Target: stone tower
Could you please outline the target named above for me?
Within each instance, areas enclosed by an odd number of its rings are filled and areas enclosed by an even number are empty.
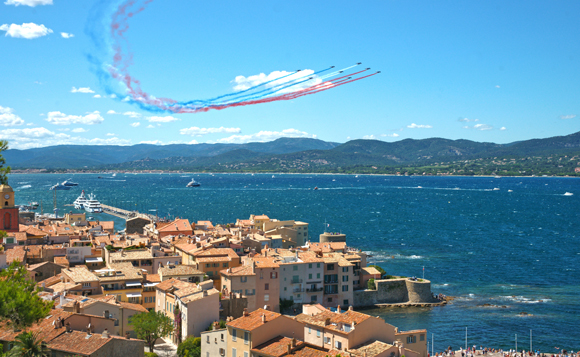
[[[14,192],[12,188],[8,185],[0,185],[0,201],[1,205],[0,210],[0,230],[3,230],[7,232],[19,232],[19,211],[15,204]]]

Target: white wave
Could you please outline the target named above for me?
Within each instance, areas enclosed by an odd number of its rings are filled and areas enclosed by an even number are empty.
[[[18,190],[30,188],[33,186],[30,185],[25,185],[15,188]]]

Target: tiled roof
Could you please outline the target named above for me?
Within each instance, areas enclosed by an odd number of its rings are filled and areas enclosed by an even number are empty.
[[[54,350],[66,352],[74,354],[89,355],[94,353],[112,340],[112,337],[104,337],[100,334],[93,334],[88,337],[87,332],[73,331],[71,332],[62,334],[51,341],[50,342],[47,347]]]
[[[125,309],[128,309],[136,311],[144,312],[148,312],[148,310],[144,307],[142,305],[129,303],[125,302],[118,302],[119,305]]]
[[[220,273],[226,276],[246,276],[257,275],[254,273],[252,273],[252,267],[250,266],[240,266],[232,268],[221,270]]]
[[[160,228],[159,227],[157,228],[158,232],[189,232],[193,231],[191,225],[187,219],[177,219]]]
[[[45,287],[49,287],[53,285],[61,282],[60,277],[61,279],[62,273],[60,273],[55,276],[51,277],[50,277],[37,283],[38,286],[42,286],[43,282]]]
[[[199,251],[193,254],[198,258],[207,257],[222,256],[226,256],[232,259],[238,258],[239,257],[235,251],[233,249],[229,248],[212,248],[200,251]],[[211,245],[215,242],[210,242]]]
[[[203,263],[218,262],[230,262],[232,259],[230,257],[224,256],[217,256],[215,257],[201,257],[196,259],[197,262],[203,264]]]
[[[167,280],[163,281],[155,286],[155,288],[159,290],[166,291],[170,289],[170,288],[183,289],[194,286],[198,286],[196,284],[182,281],[177,279],[172,278],[172,279]]]
[[[159,275],[166,277],[173,276],[196,275],[203,275],[204,272],[197,270],[194,266],[190,265],[169,265],[171,266],[166,266],[158,269]]]
[[[344,324],[351,325],[352,323],[359,324],[371,317],[369,315],[350,310],[348,310],[342,313],[332,312],[328,310],[325,310],[313,316],[302,314],[296,315],[296,320],[300,322],[310,324],[345,333],[349,333],[339,329],[339,324]],[[325,324],[327,319],[329,320],[329,324]]]
[[[204,296],[204,291],[199,291],[183,297],[181,297],[182,302],[186,304],[190,302],[202,299],[205,297],[217,294],[219,295],[220,292],[217,289],[213,288],[212,289],[206,290],[207,294],[208,295]]]
[[[362,274],[371,275],[381,275],[380,271],[379,271],[374,267],[363,267],[365,268],[361,268]]]
[[[54,257],[54,262],[59,265],[64,266],[70,266],[70,264],[69,260],[64,256],[60,257]]]
[[[139,280],[143,279],[142,271],[134,266],[128,262],[121,263],[115,263],[109,264],[109,268],[115,270],[114,274],[109,276],[102,276],[98,273],[98,279],[101,283],[105,283],[113,281]]]
[[[87,282],[100,281],[92,272],[91,273],[85,265],[81,265],[81,266],[69,268],[62,269],[63,276],[67,276],[72,280],[77,283]]]
[[[248,316],[243,316],[228,323],[227,326],[248,331],[251,331],[273,320],[282,316],[281,314],[260,308],[248,314]],[[262,315],[265,315],[266,319],[266,322],[263,322]]]
[[[61,334],[65,331],[65,327],[55,329],[53,324],[58,317],[65,319],[65,320],[73,314],[73,313],[57,309],[52,309],[48,317],[42,319],[38,322],[32,325],[27,331],[37,333],[39,333],[39,339],[45,341],[49,341]],[[7,326],[5,322],[1,322],[0,325],[0,341],[14,341],[16,336],[22,332],[16,332],[11,328]]]
[[[383,353],[393,347],[393,345],[388,344],[384,342],[376,340],[369,343],[366,343],[349,350],[352,353],[357,356],[375,356]]]
[[[26,252],[23,247],[17,246],[15,248],[9,249],[5,251],[7,264],[11,264],[13,261],[17,260],[21,262],[25,262]]]
[[[156,282],[161,282],[161,280],[159,274],[147,274],[145,281],[153,283]]]
[[[125,250],[122,252],[115,252],[110,254],[111,261],[126,261],[144,259],[153,259],[153,256],[150,251],[145,249],[146,250]]]
[[[279,267],[279,264],[274,260],[276,259],[272,257],[268,257],[256,256],[253,259],[256,264],[256,268],[275,268]]]
[[[280,357],[285,355],[288,351],[288,345],[291,345],[292,341],[292,338],[282,336],[278,336],[252,349],[252,351],[274,357]],[[295,346],[292,350],[297,349],[303,346],[304,342],[296,339]]]

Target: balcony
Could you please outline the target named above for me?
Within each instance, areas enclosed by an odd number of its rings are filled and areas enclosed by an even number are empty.
[[[294,277],[291,281],[292,284],[300,284],[304,281],[301,279],[294,279]]]
[[[295,293],[299,293],[304,292],[305,289],[303,288],[297,288],[293,289],[294,294]]]
[[[310,293],[313,293],[322,291],[323,289],[322,287],[319,287],[315,288],[307,288],[306,291]]]

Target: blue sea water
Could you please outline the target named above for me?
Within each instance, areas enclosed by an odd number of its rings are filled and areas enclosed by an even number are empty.
[[[423,277],[432,281],[432,291],[456,297],[450,305],[434,308],[372,309],[364,312],[380,316],[401,329],[428,328],[428,341],[434,341],[434,351],[441,351],[448,346],[456,348],[464,346],[467,327],[468,344],[508,349],[514,348],[517,333],[518,349],[529,349],[531,329],[533,334],[533,347],[552,354],[556,347],[580,351],[580,331],[577,327],[580,315],[580,180],[571,178],[408,177],[353,175],[227,174],[119,174],[115,177],[102,174],[11,174],[9,180],[16,193],[17,204],[41,200],[45,213],[53,208],[53,191],[48,190],[51,185],[69,178],[81,185],[68,191],[57,191],[57,204],[61,214],[74,209],[63,205],[72,203],[83,188],[88,193],[93,192],[102,203],[128,209],[157,213],[163,217],[184,217],[191,221],[211,220],[215,223],[235,222],[236,218],[248,218],[250,214],[266,214],[272,218],[301,220],[310,223],[311,240],[316,241],[324,229],[346,233],[349,245],[372,254],[371,262],[382,266],[389,274]],[[104,214],[93,214],[97,220],[115,220],[117,229],[124,228],[124,221]],[[184,188],[193,177],[203,185],[198,188]],[[563,196],[570,191],[574,196]]]

